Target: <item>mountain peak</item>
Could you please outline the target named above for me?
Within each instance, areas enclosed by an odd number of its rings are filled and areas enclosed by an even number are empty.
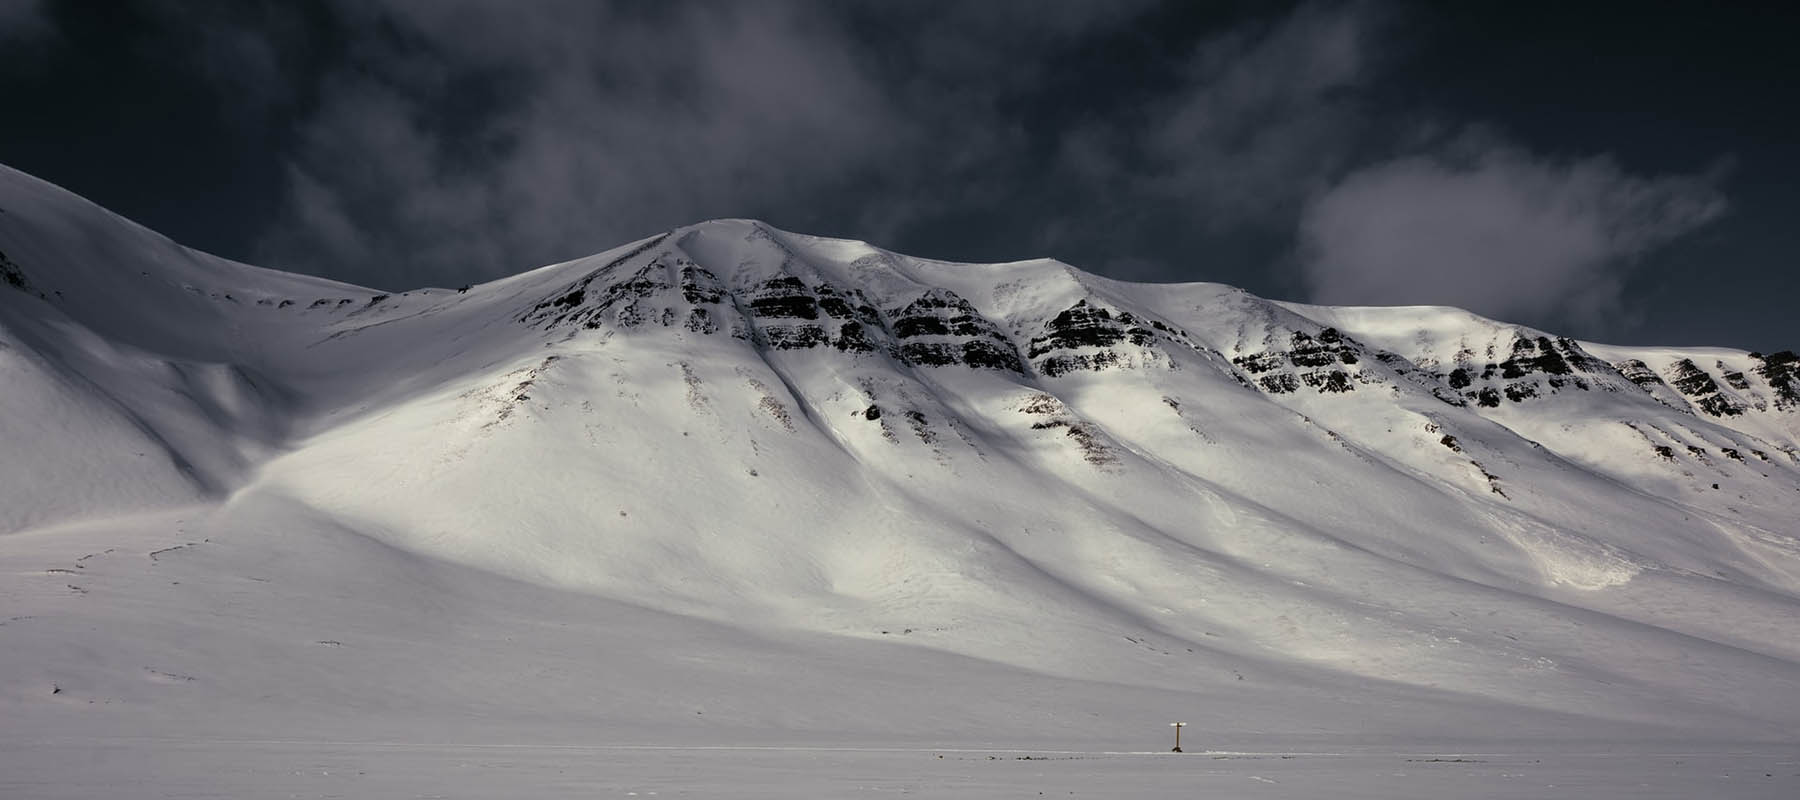
[[[0,452],[19,454],[0,473],[0,534],[0,542],[54,542],[74,530],[93,554],[144,549],[147,595],[96,587],[81,609],[149,624],[70,627],[71,653],[117,652],[177,623],[158,610],[279,590],[333,600],[349,585],[438,625],[437,607],[529,589],[531,614],[578,606],[652,648],[662,665],[615,687],[629,697],[676,697],[693,669],[736,702],[745,676],[686,650],[752,641],[780,654],[802,641],[883,664],[895,654],[1009,687],[1021,674],[1151,716],[1169,703],[1232,700],[1267,729],[1426,737],[1461,733],[1442,708],[1476,709],[1508,736],[1693,734],[1782,737],[1800,720],[1800,420],[1800,356],[1600,345],[1443,308],[1339,308],[1273,302],[1221,284],[1145,285],[1104,279],[1051,260],[972,265],[909,257],[860,242],[792,234],[752,220],[710,220],[481,286],[388,293],[242,266],[187,250],[36,183],[9,176],[0,196]],[[24,698],[26,676],[71,670],[81,686],[144,685],[139,651],[130,651],[131,683],[103,674],[107,659],[14,663],[55,649],[0,647],[0,690]],[[264,609],[285,636],[327,637],[345,652],[295,655],[320,675],[362,652],[287,601]],[[335,713],[344,696],[246,672],[216,691],[245,698],[300,697]],[[218,614],[183,613],[178,624],[216,650],[234,641]],[[971,690],[934,709],[1016,721]],[[1388,717],[1331,716],[1332,698],[1370,696]],[[783,714],[759,693],[736,705],[754,723]],[[905,672],[894,684],[937,698],[936,677]],[[195,548],[195,571],[181,574],[165,548]],[[560,698],[592,694],[545,669]],[[51,587],[101,585],[67,567]],[[355,634],[365,609],[326,620]],[[865,725],[832,708],[820,726]],[[389,676],[383,690],[432,692]]]

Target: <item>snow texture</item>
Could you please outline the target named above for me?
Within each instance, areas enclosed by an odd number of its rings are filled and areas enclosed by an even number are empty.
[[[1792,751],[1800,701],[1800,357],[1712,348],[1638,348],[1582,342],[1445,308],[1338,308],[1271,302],[1227,286],[1122,284],[1049,260],[983,265],[936,262],[741,220],[710,221],[477,287],[384,292],[236,264],[189,250],[32,177],[0,167],[0,792],[3,796],[316,792],[402,796],[456,785],[469,763],[531,772],[470,778],[488,794],[567,796],[550,770],[698,776],[607,792],[742,789],[746,796],[845,795],[910,786],[958,796],[996,796],[1027,787],[1131,797],[1216,779],[1222,792],[1285,781],[1294,797],[1355,785],[1367,796],[1537,796],[1559,776],[1630,796],[1795,796],[1799,769],[1762,755]],[[1180,717],[1188,751],[1266,752],[1265,760],[1143,761]],[[361,784],[297,778],[326,767],[379,776]],[[1653,773],[1665,795],[1625,790]],[[106,770],[76,766],[106,752]]]

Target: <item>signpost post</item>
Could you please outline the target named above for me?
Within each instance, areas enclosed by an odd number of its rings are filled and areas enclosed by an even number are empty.
[[[1182,749],[1180,745],[1180,730],[1189,723],[1183,722],[1173,722],[1169,725],[1175,729],[1175,745],[1172,752],[1181,753]]]

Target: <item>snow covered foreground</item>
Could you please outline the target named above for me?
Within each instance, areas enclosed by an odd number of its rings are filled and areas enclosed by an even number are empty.
[[[1226,796],[1316,796],[1369,779],[1364,796],[1547,796],[1556,780],[1628,796],[1796,796],[1800,691],[1800,360],[1790,353],[1598,346],[1442,308],[1329,308],[1270,302],[1218,284],[1147,286],[1106,280],[1050,260],[979,266],[931,261],[737,220],[704,223],[478,287],[387,293],[228,262],[188,250],[40,181],[0,167],[0,797],[225,795],[468,796],[644,792],[838,796],[906,787],[940,795],[1011,796],[1026,787],[1118,796],[1202,786]],[[1188,720],[1184,757],[1101,755],[1165,750],[1174,720]],[[1204,756],[1201,750],[1303,755],[1293,764]],[[333,766],[377,777],[314,782]]]

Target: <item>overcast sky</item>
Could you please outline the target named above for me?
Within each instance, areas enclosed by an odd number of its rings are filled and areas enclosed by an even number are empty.
[[[1590,339],[1639,344],[1724,345],[1767,351],[1800,347],[1800,108],[1796,13],[1741,4],[1229,2],[664,2],[380,0],[305,3],[0,0],[0,161],[71,189],[189,245],[240,260],[393,290],[492,279],[712,217],[756,217],[791,231],[856,238],[915,255],[982,262],[1049,256],[1122,280],[1226,282],[1272,298],[1341,304],[1447,304]]]

